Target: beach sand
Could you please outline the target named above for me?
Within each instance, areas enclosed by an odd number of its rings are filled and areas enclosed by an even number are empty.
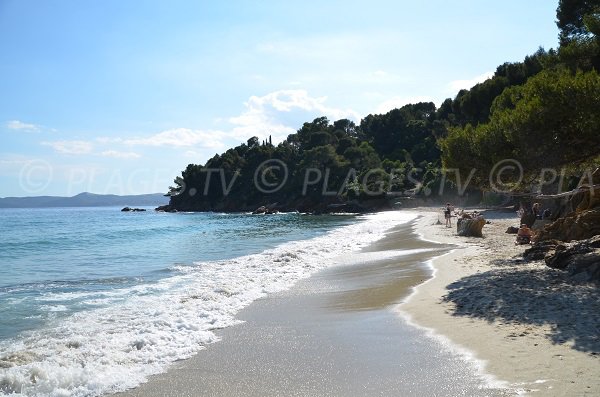
[[[240,312],[238,316],[245,323],[217,331],[221,341],[210,345],[191,359],[176,363],[168,372],[152,377],[149,382],[124,394],[130,396],[415,396],[498,396],[512,394],[488,384],[490,379],[479,372],[477,362],[465,359],[436,338],[428,337],[426,331],[411,325],[393,309],[412,292],[414,286],[431,277],[431,269],[423,264],[435,256],[448,252],[451,247],[417,240],[412,225],[403,225],[390,231],[387,237],[357,254],[340,257],[336,265],[299,282],[290,290],[259,300]],[[412,250],[402,254],[399,248]]]
[[[121,395],[126,396],[490,396],[525,394],[545,396],[600,396],[599,320],[600,304],[597,285],[571,283],[564,273],[547,268],[542,262],[525,263],[517,258],[526,247],[514,245],[514,235],[505,234],[506,227],[519,224],[514,213],[485,213],[491,223],[484,226],[484,238],[456,237],[456,229],[436,224],[442,213],[420,208],[421,217],[411,225],[395,227],[385,238],[359,253],[339,258],[336,265],[296,284],[292,289],[257,301],[239,313],[242,324],[217,331],[221,341],[210,345],[191,359],[176,363],[168,372],[152,377],[146,384]],[[442,244],[416,240],[413,229],[425,238]],[[399,257],[399,248],[418,250]]]
[[[483,215],[492,222],[483,227],[484,238],[456,237],[456,228],[447,228],[437,224],[438,218],[443,221],[440,212],[423,211],[424,215],[417,223],[417,229],[426,239],[461,245],[460,249],[434,260],[435,277],[418,287],[416,293],[399,307],[399,312],[408,316],[415,323],[429,329],[474,352],[476,357],[486,362],[485,370],[527,394],[545,396],[600,396],[600,295],[598,285],[573,282],[561,271],[550,269],[541,261],[526,263],[521,260],[521,255],[527,246],[514,246],[515,236],[504,233],[508,226],[518,226],[519,221],[514,213],[487,212]]]

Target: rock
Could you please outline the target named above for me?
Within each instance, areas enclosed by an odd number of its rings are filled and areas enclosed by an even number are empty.
[[[156,208],[155,207],[155,211],[160,212],[177,212],[177,210],[172,207],[170,206],[172,205],[166,204],[168,205],[163,205]]]
[[[523,254],[524,259],[528,261],[541,260],[545,259],[549,252],[554,252],[557,246],[561,244],[561,242],[554,240],[549,240],[547,241],[537,242],[533,244],[530,248],[526,249]]]
[[[545,226],[548,224],[552,223],[552,221],[548,219],[542,219],[544,220],[538,219],[536,219],[531,227],[532,230],[535,231],[541,230]]]
[[[564,217],[558,219],[554,222],[544,226],[543,228],[539,230],[536,236],[537,241],[553,239],[569,242],[575,240],[584,240],[600,234],[600,208],[592,209],[571,213]]]
[[[457,219],[457,233],[459,236],[474,237],[482,237],[482,231],[483,227],[486,223],[485,219],[481,216],[474,219],[462,218]]]
[[[268,211],[267,210],[266,206],[261,206],[252,212],[252,214],[264,214]]]
[[[567,265],[567,260],[571,255],[567,248],[569,248],[565,244],[561,243],[556,246],[553,250],[548,251],[544,259],[547,266],[557,269],[565,269]]]
[[[127,212],[131,211],[131,208],[129,207],[125,207],[120,210],[123,212]]]
[[[120,210],[123,212],[142,212],[146,211],[146,209],[136,208],[124,207],[124,208]]]
[[[600,235],[593,238],[569,244],[558,244],[553,251],[549,251],[545,258],[546,264],[552,268],[566,270],[571,277],[577,281],[600,281]]]
[[[533,214],[525,214],[521,217],[520,221],[520,225],[525,224],[530,228],[532,227],[536,220],[536,216]]]
[[[517,234],[519,229],[518,227],[511,226],[509,227],[508,227],[505,233],[508,234]]]
[[[261,206],[252,212],[252,214],[275,214],[279,212],[274,208],[277,206],[277,202],[272,204],[267,205],[269,206]]]

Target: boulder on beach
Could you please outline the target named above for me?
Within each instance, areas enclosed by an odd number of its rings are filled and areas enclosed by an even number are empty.
[[[481,216],[479,216],[473,219],[465,218],[459,218],[457,221],[457,233],[459,236],[472,237],[482,237],[482,230],[487,221]]]
[[[550,240],[554,239],[569,242],[575,240],[584,240],[600,234],[600,207],[598,208],[588,209],[572,213],[562,218],[558,219],[554,222],[546,225],[537,232],[536,237],[536,241]]]
[[[547,266],[555,269],[567,271],[574,280],[581,281],[600,281],[600,235],[589,239],[570,243],[566,243],[556,240],[547,240],[534,243],[532,247],[527,249],[523,254],[524,259],[529,261],[534,260],[544,260]]]
[[[520,228],[513,226],[509,226],[506,231],[505,233],[508,234],[517,234],[519,229]]]
[[[556,249],[559,245],[564,244],[557,240],[547,240],[534,243],[531,247],[526,249],[523,254],[524,259],[527,261],[544,260],[547,255],[551,255]]]
[[[552,250],[547,253],[544,259],[547,266],[556,269],[566,270],[570,275],[580,281],[596,281],[600,280],[600,236],[596,236],[592,238],[568,244],[559,244]]]

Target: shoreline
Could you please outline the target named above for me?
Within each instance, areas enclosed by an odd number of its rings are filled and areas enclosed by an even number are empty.
[[[440,214],[431,207],[413,210],[421,215],[407,223],[391,227],[384,238],[299,282],[290,289],[260,299],[238,313],[242,324],[218,331],[219,343],[209,345],[190,359],[178,362],[165,373],[153,376],[146,383],[117,396],[240,395],[360,395],[409,393],[400,379],[413,376],[411,367],[430,369],[442,362],[460,375],[456,381],[465,383],[469,395],[533,395],[554,396],[571,395],[592,396],[600,393],[600,381],[596,378],[600,367],[598,332],[600,301],[586,300],[588,319],[576,320],[571,336],[576,339],[578,330],[583,332],[588,352],[567,338],[561,342],[556,335],[569,324],[552,325],[550,320],[566,320],[581,307],[570,300],[556,313],[561,299],[557,291],[566,285],[568,293],[579,297],[598,298],[597,291],[588,286],[570,284],[564,275],[553,271],[540,262],[527,263],[514,259],[526,247],[513,245],[514,235],[503,234],[507,227],[519,221],[512,213],[485,212],[491,223],[484,226],[484,238],[457,237],[455,229],[436,224]],[[416,354],[417,362],[397,359],[408,355],[398,336],[416,335],[424,350]],[[411,281],[381,284],[384,280],[402,276],[409,262],[421,264]],[[438,379],[424,377],[417,395],[430,394],[438,387],[444,390]],[[545,294],[553,294],[548,305],[532,309],[530,299],[547,299]],[[403,257],[393,255],[398,249],[415,250]],[[528,314],[542,316],[540,321],[526,320]],[[342,360],[350,360],[351,364],[339,367]],[[394,372],[398,365],[405,365],[400,372]],[[506,305],[497,307],[501,300],[507,300]],[[457,376],[448,374],[447,380]]]
[[[424,263],[453,247],[420,240],[415,233],[414,220],[391,227],[384,238],[372,243],[357,253],[343,255],[328,267],[299,282],[290,289],[260,299],[237,314],[241,324],[218,331],[220,342],[209,345],[193,357],[177,363],[165,373],[151,377],[147,383],[119,395],[129,397],[196,395],[224,396],[229,395],[259,396],[274,395],[323,396],[394,395],[448,395],[505,396],[507,391],[489,384],[489,379],[476,372],[471,361],[465,360],[445,345],[425,336],[424,331],[407,323],[392,309],[409,295],[414,287],[430,276],[430,270]]]
[[[599,395],[600,381],[597,376],[600,369],[600,342],[599,338],[600,310],[597,287],[593,285],[580,285],[570,282],[564,273],[547,268],[542,261],[525,263],[517,257],[526,247],[514,245],[514,235],[504,234],[507,227],[519,222],[513,213],[486,212],[484,216],[492,222],[483,227],[484,238],[457,237],[454,226],[450,229],[436,223],[440,213],[430,208],[421,208],[422,218],[415,223],[415,230],[424,240],[457,245],[455,250],[431,260],[432,278],[416,286],[412,294],[396,308],[397,313],[415,325],[426,329],[432,337],[448,342],[454,348],[473,358],[480,365],[480,371],[520,394],[552,396],[573,395]]]

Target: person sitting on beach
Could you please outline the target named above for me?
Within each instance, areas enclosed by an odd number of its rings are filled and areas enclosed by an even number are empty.
[[[451,216],[452,208],[450,204],[451,203],[447,203],[445,208],[444,210],[444,214],[446,222],[446,227],[451,227]]]
[[[515,244],[530,244],[533,233],[531,229],[525,224],[522,224],[517,233],[516,241]]]

